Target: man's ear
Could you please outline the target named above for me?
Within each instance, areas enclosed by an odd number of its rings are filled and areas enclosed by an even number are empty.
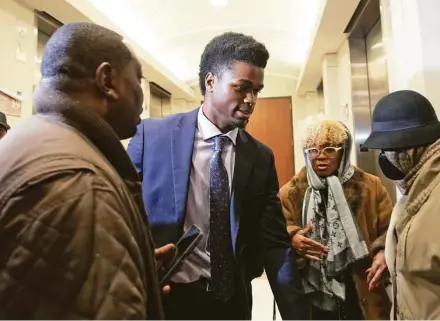
[[[214,88],[215,82],[215,75],[210,72],[208,72],[205,77],[205,87],[207,92],[212,92]]]
[[[109,99],[114,101],[119,99],[119,95],[116,89],[117,75],[118,74],[117,70],[112,67],[109,63],[105,62],[98,66],[95,74],[96,82],[99,91]]]

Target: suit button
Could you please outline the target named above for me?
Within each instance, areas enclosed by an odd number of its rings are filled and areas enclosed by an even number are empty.
[[[368,301],[367,298],[363,298],[362,300],[362,304],[365,305],[367,305]]]

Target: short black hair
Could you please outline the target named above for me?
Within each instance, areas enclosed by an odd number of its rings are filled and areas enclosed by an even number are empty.
[[[133,55],[130,50],[123,42],[123,37],[117,33],[111,30],[93,23],[78,22],[67,24],[61,27],[52,35],[47,44],[42,58],[41,73],[43,79],[50,79],[55,86],[60,86],[70,84],[73,82],[77,85],[83,84],[86,80],[94,77],[96,70],[101,63],[107,62],[116,68],[121,68],[133,60]]]
[[[269,57],[269,53],[264,44],[257,41],[252,37],[241,33],[227,32],[214,38],[207,44],[201,57],[199,68],[199,83],[202,94],[205,95],[206,90],[205,83],[205,77],[208,72],[218,75],[226,68],[231,67],[231,64],[235,62],[244,62],[261,68],[265,68]]]

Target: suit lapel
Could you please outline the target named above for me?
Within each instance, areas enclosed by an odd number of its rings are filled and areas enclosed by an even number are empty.
[[[254,142],[249,139],[244,131],[240,130],[237,137],[235,161],[233,181],[233,192],[231,206],[232,206],[231,219],[231,229],[234,248],[236,251],[236,245],[239,229],[241,216],[243,212],[243,208],[242,204],[248,185],[249,178],[253,168],[256,155]]]
[[[243,194],[245,191],[248,181],[249,176],[253,167],[255,158],[254,156],[255,152],[253,142],[248,138],[243,130],[240,130],[237,137],[237,141],[235,161],[233,181],[233,185],[235,194],[238,199],[242,199]]]
[[[191,170],[192,157],[195,134],[197,123],[198,108],[190,113],[183,114],[176,128],[172,130],[171,137],[172,162],[174,197],[177,221],[183,221],[185,214],[185,210],[188,191],[189,181]]]

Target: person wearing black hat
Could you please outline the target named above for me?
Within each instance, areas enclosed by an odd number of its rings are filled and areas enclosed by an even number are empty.
[[[0,139],[1,139],[5,136],[7,132],[10,128],[9,124],[8,126],[6,115],[2,112],[0,112]]]
[[[394,208],[387,235],[386,248],[386,261],[392,277],[393,289],[393,306],[391,319],[440,319],[440,221],[439,217],[440,197],[440,124],[432,104],[421,94],[408,90],[402,90],[387,95],[378,102],[373,113],[372,122],[372,132],[363,145],[364,148],[381,150],[379,157],[379,164],[385,176],[395,181],[403,196],[399,200]]]

